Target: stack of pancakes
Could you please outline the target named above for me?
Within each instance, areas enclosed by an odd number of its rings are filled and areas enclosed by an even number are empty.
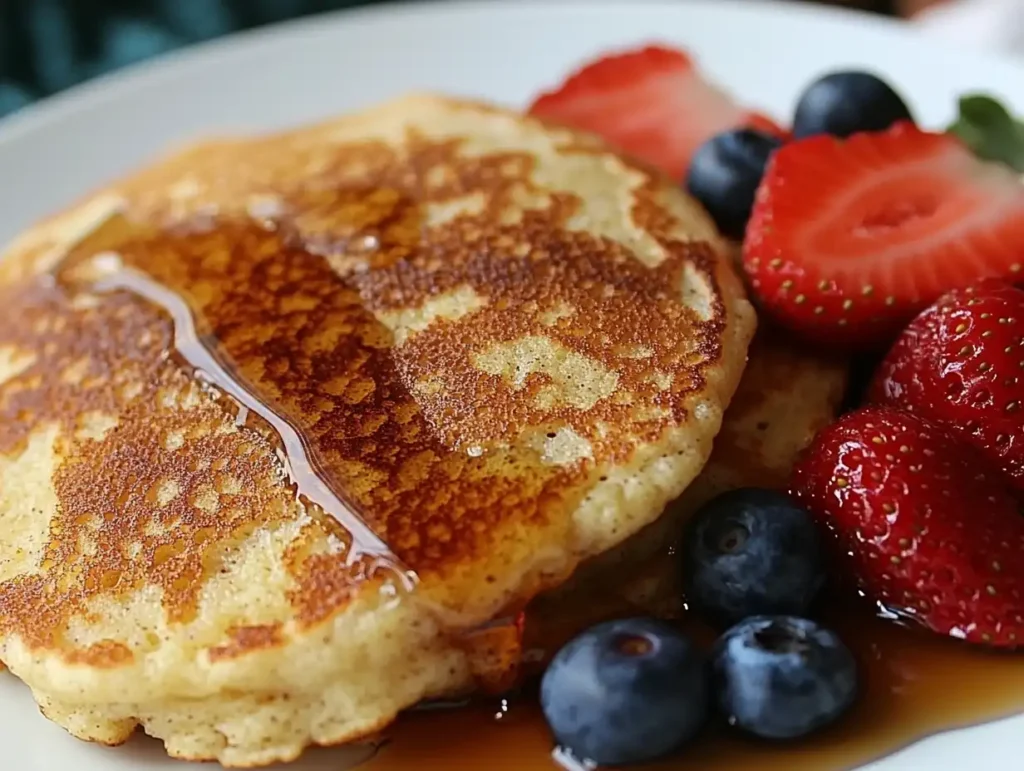
[[[116,745],[141,726],[177,757],[251,766],[294,758],[309,744],[337,744],[373,736],[405,709],[424,701],[508,688],[563,638],[618,607],[649,611],[672,602],[646,567],[673,542],[685,517],[718,491],[742,485],[781,486],[795,456],[839,407],[846,368],[795,351],[756,323],[729,251],[702,210],[661,175],[613,154],[597,140],[485,105],[418,96],[316,126],[268,137],[206,142],[122,181],[23,235],[0,264],[5,320],[0,333],[0,660],[28,685],[46,715],[81,739]]]

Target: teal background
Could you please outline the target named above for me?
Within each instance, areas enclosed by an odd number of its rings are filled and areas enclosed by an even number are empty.
[[[74,84],[191,43],[214,38],[231,32],[310,14],[367,4],[358,0],[0,0],[0,117],[38,98],[60,91]]]
[[[180,47],[233,32],[301,16],[362,5],[381,4],[384,0],[211,0],[0,0],[0,118],[32,101],[100,75]],[[823,0],[887,14],[893,11],[893,0]]]

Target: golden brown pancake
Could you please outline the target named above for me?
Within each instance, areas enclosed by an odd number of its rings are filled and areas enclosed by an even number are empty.
[[[353,741],[378,731],[410,704],[472,689],[492,665],[481,627],[518,611],[541,591],[562,583],[581,561],[611,549],[653,521],[701,472],[743,369],[755,319],[721,242],[702,210],[666,180],[607,151],[599,141],[488,106],[421,96],[277,136],[203,143],[112,186],[20,237],[0,267],[6,321],[0,332],[0,659],[30,686],[46,715],[80,738],[116,745],[140,724],[178,757],[250,766],[294,758],[306,745]]]

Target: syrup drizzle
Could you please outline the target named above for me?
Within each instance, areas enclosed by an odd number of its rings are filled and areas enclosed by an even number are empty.
[[[329,483],[330,476],[315,460],[315,451],[290,422],[267,405],[230,372],[230,365],[224,361],[215,336],[198,334],[193,311],[179,295],[136,269],[125,266],[116,251],[101,251],[88,258],[94,276],[83,286],[81,281],[67,281],[72,287],[102,294],[118,291],[127,291],[157,306],[170,317],[173,327],[175,353],[197,380],[212,388],[215,393],[227,395],[236,405],[235,426],[267,427],[280,443],[279,458],[298,499],[317,505],[340,523],[352,539],[345,553],[346,564],[352,566],[361,558],[371,557],[367,578],[381,568],[396,573],[405,590],[410,590],[416,583],[414,572],[397,567],[397,559],[383,540],[369,527],[343,493]],[[95,236],[110,220],[97,227],[88,237]]]

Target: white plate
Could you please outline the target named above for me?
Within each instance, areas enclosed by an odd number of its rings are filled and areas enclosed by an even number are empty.
[[[804,6],[734,2],[730,0],[582,2],[531,2],[465,4],[440,2],[324,16],[227,39],[78,89],[0,123],[0,241],[168,145],[212,130],[272,128],[329,115],[413,89],[435,89],[522,105],[537,88],[558,78],[568,67],[601,50],[653,39],[683,44],[694,51],[707,70],[749,104],[785,117],[805,82],[825,69],[843,65],[867,66],[888,74],[912,99],[922,121],[941,126],[953,116],[955,94],[980,88],[996,93],[1024,112],[1024,66],[938,47],[897,24],[853,14]],[[167,759],[155,742],[137,738],[125,748],[110,750],[79,743],[39,716],[27,692],[11,678],[0,678],[0,766],[11,771],[102,771],[180,769],[188,766]],[[870,767],[874,771],[961,768],[983,771],[1006,768],[1010,758],[1024,754],[1024,718],[1013,719],[934,737]],[[338,771],[346,765],[344,752],[322,750],[308,754],[295,771]]]

